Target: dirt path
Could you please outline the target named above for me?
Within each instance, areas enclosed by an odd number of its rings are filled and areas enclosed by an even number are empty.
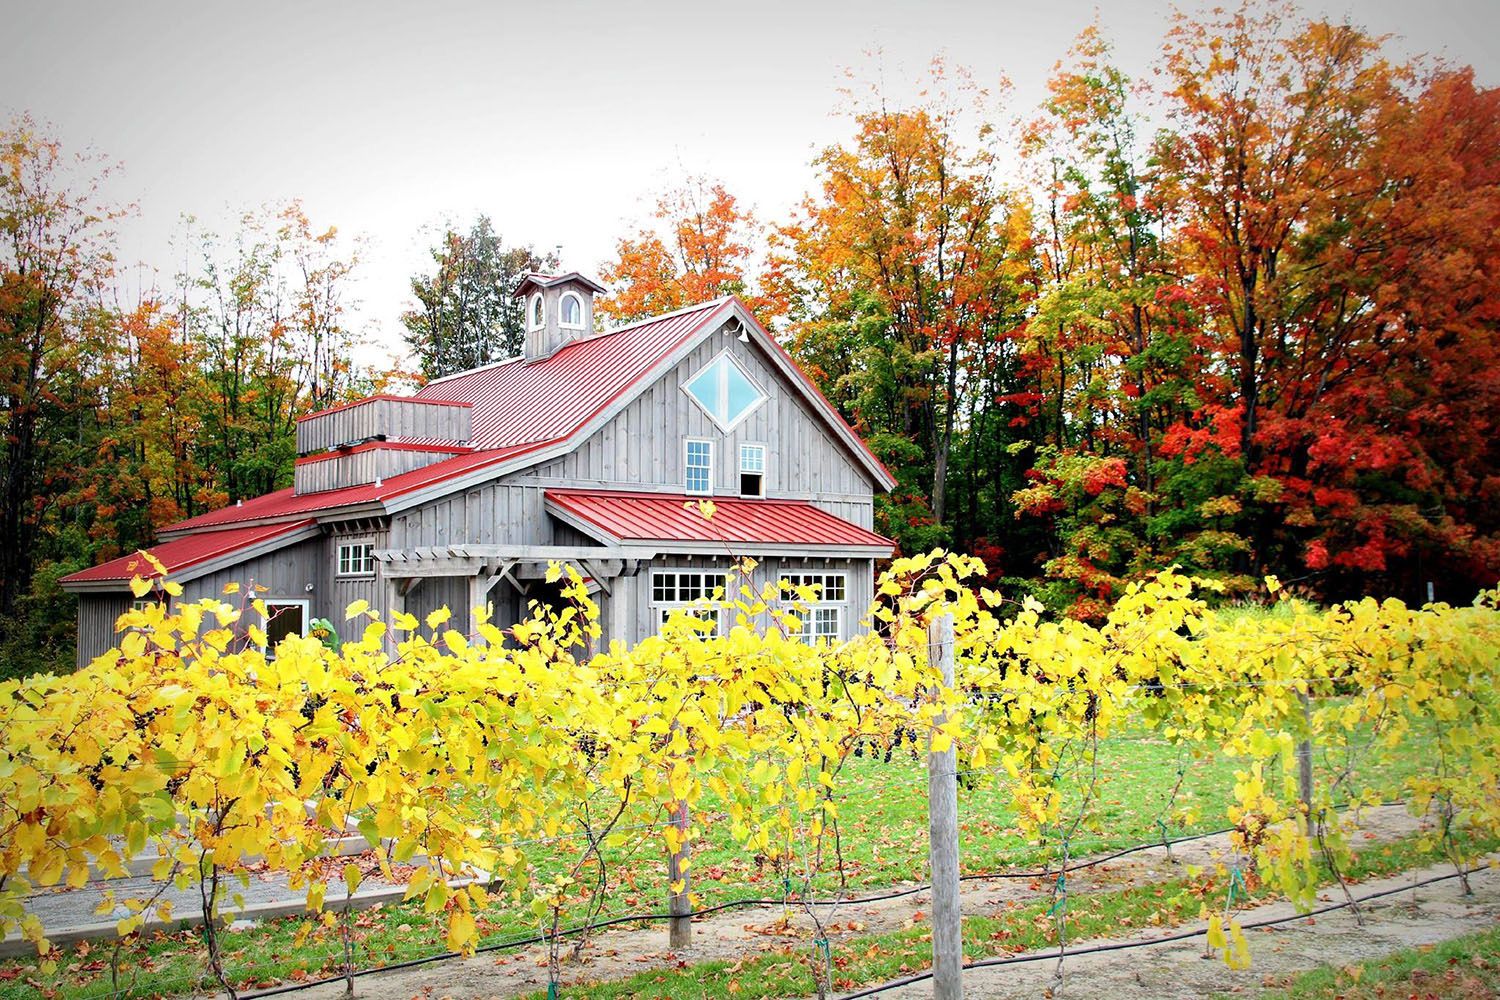
[[[965,972],[965,996],[979,1000],[1040,997],[1069,998],[1109,997],[1113,1000],[1198,1000],[1225,991],[1254,997],[1262,987],[1284,986],[1293,973],[1327,964],[1350,966],[1410,947],[1434,944],[1500,923],[1500,870],[1490,868],[1470,876],[1474,896],[1463,898],[1456,879],[1389,896],[1362,906],[1363,927],[1347,909],[1273,928],[1247,931],[1252,963],[1248,970],[1232,971],[1219,959],[1203,959],[1203,937],[1148,947],[1068,957],[1059,981],[1054,950],[1045,961]],[[1385,879],[1372,879],[1355,887],[1355,896],[1408,887],[1415,881],[1452,872],[1451,866],[1437,866]],[[1289,903],[1276,903],[1241,912],[1239,919],[1245,923],[1291,915],[1295,912]],[[880,993],[881,1000],[912,1000],[931,997],[930,981]],[[1134,938],[1088,940],[1081,947],[1141,939]],[[1326,892],[1319,899],[1336,903],[1342,896]]]
[[[778,906],[728,910],[694,922],[694,948],[679,956],[667,952],[664,925],[604,932],[563,972],[563,987],[584,981],[623,978],[648,969],[678,968],[683,962],[734,960],[778,948],[807,949],[809,921],[795,911],[788,927]],[[1174,994],[1152,979],[1157,968],[1173,969],[1179,952],[1192,959],[1186,969],[1166,972],[1167,979],[1205,981],[1229,974],[1228,985],[1260,984],[1267,973],[1311,967],[1328,954],[1355,955],[1341,944],[1311,939],[1304,955],[1298,931],[1250,938],[1256,965],[1247,973],[1232,974],[1223,965],[1199,960],[1203,942],[1122,952],[1067,964],[1081,978],[1064,980],[1062,996],[1202,997],[1204,987],[1195,986]],[[405,1000],[417,996],[465,998],[510,997],[547,988],[546,952],[540,946],[377,973],[356,980],[358,994],[371,1000]],[[1070,893],[1086,893],[1181,876],[1181,864],[1211,865],[1227,847],[1227,837],[1212,837],[1176,845],[1172,861],[1157,847],[1069,875]],[[926,891],[891,900],[846,904],[821,914],[833,925],[834,942],[909,926],[931,907]],[[1051,889],[1049,879],[965,881],[962,900],[965,914],[991,914],[1013,902],[1035,899]],[[972,996],[1038,996],[1053,983],[1054,961],[973,974]],[[1461,934],[1473,924],[1471,917],[1443,910],[1437,901],[1456,899],[1456,888],[1441,885],[1418,892],[1424,908],[1412,926],[1429,927],[1434,941]],[[1399,806],[1370,810],[1362,819],[1362,837],[1371,842],[1390,841],[1416,830],[1418,823]],[[1093,966],[1109,972],[1129,966],[1133,994],[1087,984]],[[1474,885],[1480,901],[1493,897],[1493,912],[1500,912],[1500,880],[1480,876]],[[290,994],[303,1000],[331,1000],[342,995],[342,985],[324,985]],[[881,996],[930,997],[930,983]],[[1375,926],[1364,932],[1381,952],[1401,945],[1381,944]],[[1307,930],[1340,924],[1332,914]],[[1024,983],[1009,993],[1011,983]]]

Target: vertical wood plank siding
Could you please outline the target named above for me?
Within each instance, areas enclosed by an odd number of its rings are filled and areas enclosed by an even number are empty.
[[[209,597],[247,608],[254,596],[270,602],[280,599],[309,601],[309,618],[326,618],[345,636],[353,634],[342,613],[349,603],[362,598],[374,607],[383,607],[383,584],[379,564],[373,576],[340,578],[336,573],[337,545],[342,541],[368,541],[380,549],[386,546],[386,531],[331,535],[313,538],[184,583],[180,601],[192,603]],[[77,663],[81,666],[117,644],[113,623],[131,606],[130,594],[80,594]],[[223,588],[230,583],[240,584],[240,593],[226,596]]]
[[[115,646],[115,624],[119,616],[129,610],[132,599],[128,592],[123,594],[111,593],[83,593],[79,595],[76,665],[81,668],[103,653]]]
[[[438,441],[468,443],[471,431],[471,407],[420,399],[377,397],[313,415],[298,422],[296,427],[297,451],[302,455],[327,450],[351,441],[359,441],[384,435],[389,439]]]
[[[404,449],[397,447],[381,447],[341,454],[315,461],[297,463],[294,472],[295,493],[302,495],[372,483],[379,479],[387,479],[452,457],[456,452]]]
[[[765,481],[767,497],[807,499],[833,514],[867,529],[873,529],[873,483],[841,443],[826,431],[822,421],[788,382],[763,359],[758,348],[720,332],[707,340],[571,454],[540,467],[526,477],[544,485],[607,488],[635,485],[682,491],[685,480],[684,440],[692,437],[714,442],[713,487],[716,495],[739,496],[739,445],[764,444],[766,463]],[[726,350],[769,397],[731,432],[726,435],[682,388],[698,371]]]

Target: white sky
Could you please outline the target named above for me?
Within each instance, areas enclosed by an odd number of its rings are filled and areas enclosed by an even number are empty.
[[[121,263],[146,262],[167,286],[181,256],[172,249],[183,212],[222,232],[245,210],[273,200],[299,197],[314,222],[367,238],[357,314],[379,342],[396,349],[410,274],[426,265],[424,226],[448,216],[464,225],[486,211],[507,241],[564,246],[564,265],[593,274],[648,210],[650,196],[685,170],[715,175],[765,220],[782,219],[814,180],[808,163],[817,149],[844,138],[846,126],[832,114],[845,67],[869,68],[868,50],[882,49],[888,77],[914,77],[936,53],[971,68],[981,84],[1009,76],[1016,113],[1036,105],[1051,67],[1097,10],[1077,0],[934,2],[784,0],[728,5],[682,2],[440,3],[151,2],[0,0],[6,55],[0,62],[0,115],[29,111],[74,149],[90,146],[123,165],[108,194],[140,209],[121,229]],[[1491,0],[1389,0],[1343,3],[1308,0],[1308,9],[1398,35],[1400,48],[1475,66],[1481,85],[1500,83],[1500,7]],[[1159,48],[1169,10],[1163,4],[1115,3],[1098,9],[1124,68],[1140,75]]]

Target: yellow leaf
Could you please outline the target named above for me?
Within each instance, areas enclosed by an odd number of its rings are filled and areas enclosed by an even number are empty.
[[[129,586],[132,593],[136,598],[141,598],[151,590],[152,584],[149,579],[139,576],[133,576],[129,582]]]

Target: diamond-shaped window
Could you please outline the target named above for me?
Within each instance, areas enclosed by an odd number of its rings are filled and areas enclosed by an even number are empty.
[[[689,381],[685,387],[687,391],[724,431],[730,430],[768,397],[760,389],[728,355],[720,355]]]

